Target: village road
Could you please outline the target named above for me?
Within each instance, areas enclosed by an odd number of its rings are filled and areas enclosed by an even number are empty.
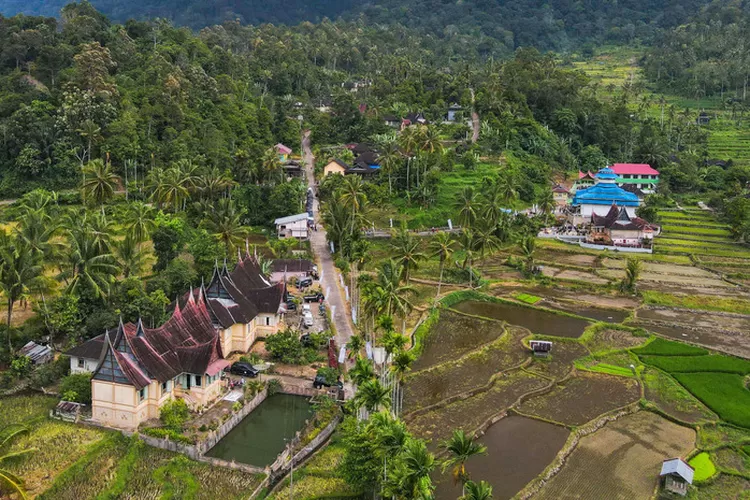
[[[316,258],[321,276],[321,284],[328,307],[334,312],[332,316],[336,331],[336,343],[339,348],[348,342],[354,331],[349,311],[344,296],[344,292],[336,281],[333,259],[327,242],[325,229],[323,227],[319,211],[319,203],[315,186],[314,169],[314,158],[310,146],[310,131],[306,131],[303,135],[302,142],[303,157],[308,185],[316,194],[313,203],[313,216],[318,230],[311,233],[311,245],[312,251]]]

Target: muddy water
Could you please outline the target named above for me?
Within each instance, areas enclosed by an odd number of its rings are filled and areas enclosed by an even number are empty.
[[[529,329],[534,333],[546,335],[575,338],[580,336],[584,330],[590,323],[581,319],[568,317],[545,311],[529,308],[514,304],[485,302],[481,301],[464,301],[453,306],[457,310],[469,314],[497,319]]]
[[[263,467],[272,463],[284,448],[287,440],[293,437],[298,430],[302,429],[306,420],[312,415],[312,409],[306,397],[284,394],[275,394],[270,396],[246,417],[211,449],[205,454],[208,456]]]
[[[545,469],[565,443],[569,433],[565,428],[537,420],[519,416],[510,416],[501,420],[489,428],[479,441],[488,447],[488,455],[473,457],[465,465],[474,480],[486,480],[493,486],[493,499],[509,499]],[[448,469],[446,473],[435,478],[436,484],[435,496],[437,500],[453,500],[461,496],[461,485],[454,485]]]
[[[564,305],[556,303],[546,303],[546,302],[541,305],[548,308],[572,313],[599,321],[614,323],[620,323],[626,319],[630,311],[614,309],[606,309],[595,307],[591,307],[568,305]]]

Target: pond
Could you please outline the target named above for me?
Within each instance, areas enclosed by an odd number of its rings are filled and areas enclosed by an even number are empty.
[[[478,441],[487,446],[488,455],[473,457],[467,461],[466,468],[473,479],[488,481],[493,487],[493,499],[510,499],[549,465],[567,440],[569,432],[566,428],[534,419],[514,415],[504,418],[490,427]],[[454,485],[449,469],[445,473],[435,478],[436,485],[435,498],[439,500],[452,500],[461,496],[461,485]]]
[[[610,309],[595,307],[572,305],[564,305],[556,303],[545,303],[544,307],[575,314],[593,319],[599,321],[614,323],[620,323],[626,319],[631,312],[623,309]]]
[[[294,436],[296,432],[302,428],[306,420],[310,418],[313,412],[307,397],[284,394],[275,394],[270,396],[264,401],[212,448],[205,455],[229,461],[234,461],[261,467],[271,464],[286,445],[286,441]]]
[[[514,325],[524,327],[537,334],[574,338],[579,337],[590,323],[584,320],[561,315],[550,312],[508,303],[476,301],[464,301],[453,306],[456,310],[469,314],[502,320]]]

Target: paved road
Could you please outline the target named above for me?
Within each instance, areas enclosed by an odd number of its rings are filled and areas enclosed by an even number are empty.
[[[319,211],[319,203],[316,195],[313,204],[313,214],[318,230],[311,233],[311,245],[313,253],[317,260],[319,270],[322,274],[321,285],[324,291],[329,308],[334,308],[333,320],[336,330],[336,342],[339,347],[347,343],[349,338],[353,335],[354,330],[348,308],[346,304],[343,291],[335,281],[336,277],[333,261],[326,238],[326,233],[323,227]],[[310,146],[310,132],[306,131],[302,140],[303,160],[309,187],[315,190],[314,167],[314,158]]]

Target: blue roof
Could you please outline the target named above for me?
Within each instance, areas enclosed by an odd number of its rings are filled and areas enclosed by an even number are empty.
[[[583,204],[604,205],[612,205],[613,203],[619,206],[632,206],[636,207],[640,205],[639,199],[636,194],[626,191],[615,184],[603,183],[598,183],[591,187],[577,190],[572,201],[572,206],[578,206]]]
[[[598,173],[596,175],[597,178],[601,180],[616,180],[617,178],[617,174],[611,168],[607,167],[600,169]]]

